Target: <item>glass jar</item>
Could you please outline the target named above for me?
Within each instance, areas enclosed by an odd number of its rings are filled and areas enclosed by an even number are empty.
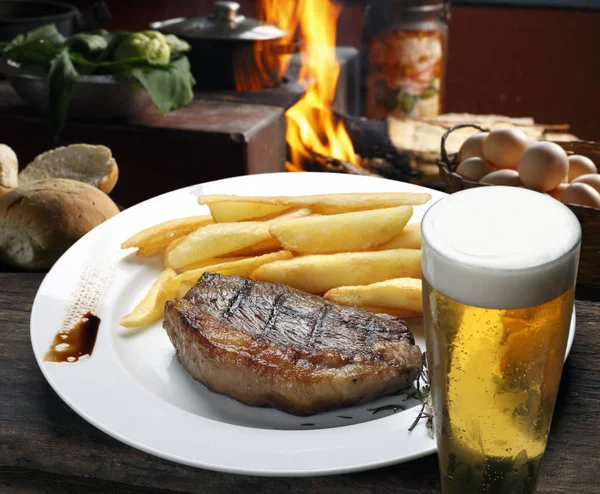
[[[363,114],[370,119],[382,119],[388,116],[425,118],[437,115],[441,112],[446,61],[447,36],[449,17],[449,0],[371,0],[366,7],[362,41],[363,47],[362,62]]]

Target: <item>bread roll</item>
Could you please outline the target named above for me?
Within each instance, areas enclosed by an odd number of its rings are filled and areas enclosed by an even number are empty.
[[[36,180],[47,178],[60,178],[71,179],[86,183],[98,188],[107,194],[111,192],[118,180],[118,167],[109,148],[99,145],[76,144],[57,148],[39,155],[19,173],[19,183],[26,183]]]
[[[0,144],[0,195],[1,195],[13,188],[17,187],[18,183],[18,160],[14,151],[8,146],[4,144]]]
[[[19,186],[0,197],[0,255],[5,262],[21,268],[31,270],[48,268],[76,241],[96,226],[119,212],[117,206],[107,195],[96,188],[78,181],[66,179],[43,179]]]

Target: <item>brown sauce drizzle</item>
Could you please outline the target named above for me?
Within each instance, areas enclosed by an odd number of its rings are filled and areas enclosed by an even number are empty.
[[[94,348],[101,319],[88,311],[73,328],[67,330],[61,329],[55,336],[50,348],[46,354],[44,360],[52,362],[61,362],[74,363],[78,361],[81,357],[86,355],[91,356]],[[69,345],[64,348],[60,345]]]

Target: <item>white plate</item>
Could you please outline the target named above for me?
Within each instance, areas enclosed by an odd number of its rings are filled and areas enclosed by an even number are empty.
[[[89,233],[64,254],[44,279],[33,304],[31,320],[31,340],[36,359],[45,377],[60,397],[77,413],[96,427],[123,442],[151,454],[188,465],[232,473],[277,476],[298,476],[333,474],[374,468],[418,458],[435,452],[436,446],[422,423],[409,433],[409,427],[417,415],[419,403],[405,396],[385,397],[369,404],[317,415],[309,418],[299,418],[276,410],[250,407],[209,391],[190,377],[177,362],[173,348],[160,323],[133,336],[124,337],[120,333],[119,319],[131,310],[162,269],[159,260],[141,260],[118,248],[121,242],[142,228],[173,218],[204,213],[204,208],[197,205],[196,196],[214,193],[230,193],[244,195],[291,195],[342,192],[426,191],[434,197],[428,205],[416,207],[412,221],[419,221],[427,208],[446,194],[403,183],[368,177],[320,173],[284,173],[238,177],[190,187],[159,196],[126,210]],[[74,364],[47,362],[43,360],[53,338],[78,297],[74,315],[80,317],[90,303],[96,304],[101,323],[93,355]],[[375,414],[369,409],[396,404],[406,407],[404,411],[383,410]],[[416,332],[415,339],[424,348],[424,336]],[[574,332],[574,318],[568,346],[570,350]]]

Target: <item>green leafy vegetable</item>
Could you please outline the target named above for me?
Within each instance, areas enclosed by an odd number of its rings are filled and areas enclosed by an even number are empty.
[[[193,92],[192,88],[195,82],[190,72],[190,66],[187,57],[182,57],[175,61],[169,66],[163,69],[133,68],[126,75],[132,78],[139,82],[146,90],[158,109],[164,114],[176,109],[190,102],[193,98]]]
[[[88,60],[93,60],[101,54],[108,46],[108,39],[98,34],[91,34],[79,33],[70,38],[66,43],[72,52],[76,52],[81,54]]]
[[[19,35],[9,43],[0,46],[4,58],[30,68],[40,68],[48,74],[49,90],[49,126],[52,134],[56,139],[64,126],[67,117],[69,105],[81,76],[96,74],[113,75],[118,82],[124,80],[137,82],[147,91],[157,108],[164,114],[183,106],[193,99],[193,87],[195,83],[187,57],[182,54],[190,49],[187,43],[173,35],[166,36],[156,31],[145,31],[137,32],[96,30],[90,33],[80,33],[66,39],[57,31],[55,25],[47,25],[23,35]]]
[[[111,74],[116,75],[120,73],[126,72],[136,67],[148,67],[148,63],[146,59],[142,57],[132,58],[116,61],[90,61],[88,60],[80,54],[71,52],[70,57],[76,68],[81,74]]]
[[[6,57],[11,60],[20,64],[40,66],[45,70],[48,70],[53,59],[58,54],[61,44],[66,40],[57,30],[54,24],[43,26],[24,35],[20,34],[4,47],[3,51]]]
[[[128,37],[131,33],[127,31],[114,31],[110,32],[105,30],[100,29],[93,32],[92,34],[96,34],[101,36],[107,41],[108,45],[107,47],[99,57],[96,61],[109,61],[113,60],[115,50],[119,44],[124,38]]]
[[[21,47],[38,43],[42,43],[58,47],[66,40],[63,35],[59,33],[54,24],[48,24],[24,34],[26,35],[20,34],[16,36],[5,48],[5,52],[9,51],[17,47]]]
[[[50,130],[54,138],[57,139],[65,123],[70,101],[75,91],[79,79],[79,75],[70,58],[67,50],[61,50],[59,54],[52,62],[49,73],[49,96]]]
[[[187,52],[191,50],[191,46],[185,41],[172,34],[165,34],[165,38],[171,50],[171,54],[173,55]]]
[[[157,31],[145,31],[133,33],[121,40],[114,53],[114,59],[118,60],[130,58],[135,58],[141,56],[145,58],[149,63],[157,65],[168,65],[171,54],[171,50],[164,35]]]
[[[59,49],[51,45],[42,43],[36,43],[25,46],[17,46],[7,51],[7,58],[21,65],[29,66],[29,65],[41,67],[46,71],[49,70],[52,60],[57,56]]]

